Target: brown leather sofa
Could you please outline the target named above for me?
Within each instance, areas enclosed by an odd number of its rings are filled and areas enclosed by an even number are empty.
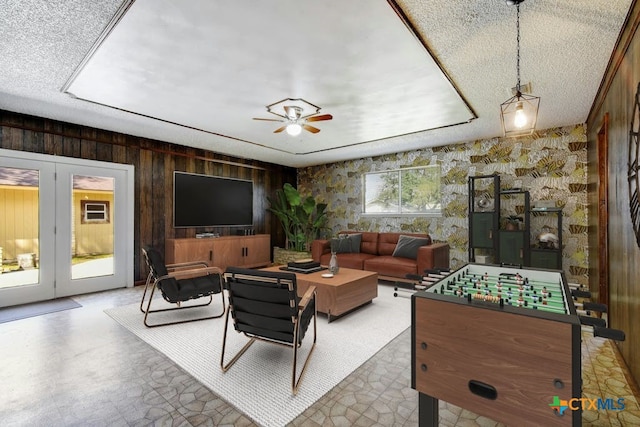
[[[337,253],[338,266],[343,267],[377,272],[380,278],[393,280],[399,278],[405,278],[407,274],[421,274],[426,269],[442,269],[449,268],[449,245],[445,243],[433,243],[428,234],[376,232],[343,231],[338,235],[345,235],[362,234],[359,252]],[[429,243],[423,246],[418,247],[415,259],[393,255],[401,235],[422,238],[426,238]],[[331,255],[331,240],[314,240],[311,246],[311,252],[313,260],[319,262],[323,265],[328,265]]]

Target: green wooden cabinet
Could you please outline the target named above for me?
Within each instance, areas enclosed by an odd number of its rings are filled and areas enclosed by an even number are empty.
[[[489,256],[497,262],[498,256],[498,238],[497,234],[499,226],[500,199],[499,195],[500,189],[500,176],[496,174],[491,175],[473,176],[468,177],[469,199],[468,219],[469,221],[469,262],[476,262],[476,255]]]
[[[494,248],[494,212],[473,212],[471,215],[472,226],[471,239],[470,245],[475,248]]]
[[[516,265],[525,265],[525,255],[526,251],[525,246],[525,233],[529,231],[512,231],[500,230],[499,235],[499,247],[500,263]]]
[[[550,269],[560,269],[563,267],[559,263],[558,250],[548,249],[532,249],[530,254],[532,267]]]
[[[531,209],[532,221],[532,230],[534,239],[530,253],[532,267],[562,270],[562,250],[563,246],[562,219],[562,208],[552,208],[535,208]],[[554,236],[557,240],[554,244],[548,240],[544,242],[537,241],[539,237],[543,237]]]

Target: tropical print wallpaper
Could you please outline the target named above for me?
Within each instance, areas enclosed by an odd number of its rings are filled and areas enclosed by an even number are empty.
[[[327,203],[330,218],[326,238],[345,230],[409,232],[429,233],[434,240],[448,242],[451,248],[450,260],[452,268],[457,268],[468,262],[468,209],[469,205],[468,176],[500,174],[502,190],[516,188],[529,191],[531,206],[562,207],[563,268],[569,282],[588,285],[587,191],[587,140],[585,124],[537,132],[527,137],[485,139],[445,146],[359,159],[298,169],[298,188],[304,194],[310,194]],[[435,164],[441,166],[442,215],[437,217],[385,216],[363,216],[363,173]],[[552,215],[531,216],[531,245],[537,244],[539,234],[545,231],[557,234],[557,219]],[[520,198],[502,201],[501,213],[523,214],[524,207]]]

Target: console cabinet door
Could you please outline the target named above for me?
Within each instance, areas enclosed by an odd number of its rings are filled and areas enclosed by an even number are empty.
[[[239,239],[222,237],[220,238],[211,239],[213,246],[213,256],[212,265],[217,267],[224,271],[228,266],[242,266],[242,259]]]
[[[205,239],[168,239],[165,244],[165,262],[168,264],[173,264],[187,262],[204,261],[210,266],[212,266],[213,256],[213,248],[210,242]]]
[[[250,236],[245,239],[243,243],[243,264],[248,267],[256,267],[270,264],[270,235],[256,235],[254,236]]]

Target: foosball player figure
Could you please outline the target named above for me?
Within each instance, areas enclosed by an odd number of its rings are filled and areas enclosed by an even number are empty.
[[[548,295],[549,294],[545,285],[542,290],[542,294],[543,298],[546,298]]]
[[[515,284],[522,285],[523,281],[523,277],[518,273],[517,272],[515,276],[516,282],[517,283]]]
[[[500,291],[502,290],[502,281],[501,283],[500,278],[497,283],[496,288],[499,292]]]
[[[533,303],[537,303],[539,299],[539,296],[537,295],[537,291],[534,290],[533,293],[532,297],[532,301]]]
[[[517,306],[519,307],[523,307],[525,302],[522,296],[520,296],[517,301]]]
[[[507,293],[507,294],[509,300],[513,294],[510,287],[509,287],[506,293]]]

